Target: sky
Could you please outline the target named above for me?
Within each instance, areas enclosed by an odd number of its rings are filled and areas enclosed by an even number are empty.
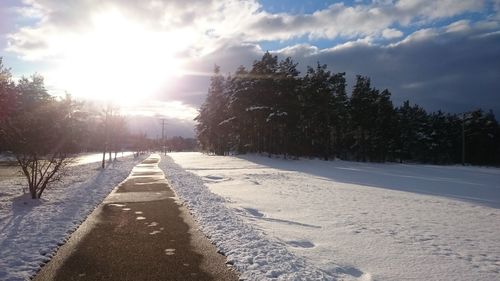
[[[216,63],[224,73],[233,73],[240,64],[248,67],[268,50],[282,59],[289,56],[299,63],[299,70],[304,73],[308,65],[315,66],[318,61],[334,72],[345,72],[351,87],[357,74],[371,77],[373,87],[390,89],[395,107],[406,100],[421,105],[428,111],[463,112],[481,108],[500,115],[500,0],[364,0],[336,1],[250,0],[246,1],[226,0],[143,0],[75,0],[69,1],[47,0],[1,0],[0,5],[0,55],[5,66],[10,67],[14,77],[28,76],[34,73],[43,74],[49,93],[59,96],[67,92],[78,98],[118,103],[125,113],[134,117],[133,126],[156,133],[160,130],[158,116],[167,118],[167,135],[194,136],[193,119],[206,96],[210,76]]]

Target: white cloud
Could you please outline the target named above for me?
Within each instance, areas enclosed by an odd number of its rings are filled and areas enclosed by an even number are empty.
[[[387,39],[389,39],[398,38],[403,36],[403,33],[399,30],[391,28],[387,28],[382,31],[382,36]]]
[[[434,38],[438,36],[439,34],[438,30],[437,30],[433,28],[424,28],[426,29],[422,29],[418,30],[404,38],[401,41],[388,45],[392,47],[399,45],[405,44],[409,44],[420,41],[426,41],[430,39],[430,38]]]
[[[432,20],[450,17],[461,14],[465,12],[470,12],[479,11],[485,7],[485,0],[462,0],[458,1],[454,0],[441,0],[437,1],[433,0],[400,0],[396,2],[394,12],[399,13],[399,21],[406,24],[410,23],[414,17],[421,18],[425,20]]]
[[[369,76],[372,80],[373,86],[381,89],[388,88],[393,96],[394,105],[397,106],[407,99],[418,104],[431,111],[440,109],[449,112],[457,112],[469,110],[475,107],[494,110],[495,114],[500,114],[500,97],[498,93],[500,70],[498,66],[500,62],[500,33],[495,25],[471,24],[469,28],[464,28],[457,32],[449,32],[446,27],[419,30],[401,39],[398,43],[383,45],[354,40],[335,47],[316,51],[311,46],[304,52],[305,46],[301,45],[284,49],[286,53],[274,53],[281,57],[286,56],[292,56],[299,64],[299,70],[304,71],[306,65],[315,65],[317,61],[328,65],[329,69],[335,72],[346,72],[348,86],[352,86],[356,74]],[[307,56],[302,55],[307,52]]]
[[[228,40],[237,40],[247,42],[258,42],[262,40],[285,40],[306,35],[312,38],[327,38],[332,39],[337,37],[354,38],[370,36],[383,36],[387,38],[396,38],[402,35],[393,26],[397,24],[406,25],[417,22],[427,21],[459,15],[463,13],[482,9],[485,5],[483,0],[420,0],[374,1],[369,4],[356,3],[352,6],[338,3],[310,14],[273,14],[263,11],[261,6],[256,0],[242,1],[237,0],[211,1],[169,1],[165,0],[137,1],[110,0],[104,3],[99,0],[75,1],[41,0],[25,0],[26,6],[19,9],[21,16],[34,18],[40,21],[34,26],[24,27],[12,33],[8,50],[19,54],[27,59],[37,59],[55,56],[72,46],[65,43],[89,29],[96,14],[105,14],[112,10],[118,11],[131,22],[138,22],[146,29],[162,33],[175,33],[190,37],[188,54],[192,56],[202,56],[215,50]],[[495,7],[499,7],[498,0],[493,0]]]
[[[278,53],[284,56],[291,56],[306,57],[317,54],[319,50],[316,46],[312,46],[308,44],[296,44],[298,45],[289,46],[276,51],[276,53]]]
[[[365,36],[378,34],[382,30],[394,23],[393,19],[385,15],[385,11],[377,7],[369,5],[346,6],[341,3],[337,3],[328,7],[327,9],[317,11],[312,14],[299,15],[277,14],[260,13],[256,18],[256,20],[251,26],[248,32],[251,36],[257,40],[285,40],[296,37],[307,35],[312,38],[335,38],[340,36],[350,38],[358,36]]]
[[[461,20],[452,23],[445,27],[446,31],[449,32],[456,32],[465,31],[470,29],[470,21],[466,20]]]
[[[332,39],[338,37],[353,38],[371,36],[389,36],[400,37],[404,34],[397,33],[393,26],[398,24],[405,26],[416,24],[421,25],[436,20],[460,15],[464,13],[481,11],[485,6],[484,0],[442,0],[438,1],[430,0],[402,0],[398,1],[374,1],[370,4],[357,4],[353,6],[348,6],[342,3],[336,3],[325,9],[317,11],[311,14],[304,14],[292,15],[283,13],[277,14],[271,14],[264,12],[258,13],[246,34],[255,40],[285,40],[306,35],[312,38],[327,38]]]
[[[492,0],[493,2],[493,10],[494,10],[496,14],[492,16],[498,20],[500,20],[500,0]]]

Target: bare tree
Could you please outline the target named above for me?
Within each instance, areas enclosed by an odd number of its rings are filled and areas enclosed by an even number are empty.
[[[67,102],[50,101],[31,109],[30,111],[19,112],[2,122],[1,128],[8,150],[14,154],[20,167],[27,180],[30,193],[33,199],[40,198],[50,183],[60,180],[64,173],[64,168],[71,160],[71,155],[75,150],[75,145],[71,119]]]
[[[116,155],[119,150],[121,150],[123,139],[125,137],[126,129],[126,125],[125,118],[119,114],[119,109],[109,103],[104,109],[102,113],[103,119],[103,141],[102,148],[103,146],[102,168],[105,168],[106,153],[110,154],[109,155],[109,162],[113,161],[112,154],[114,152],[116,160]]]

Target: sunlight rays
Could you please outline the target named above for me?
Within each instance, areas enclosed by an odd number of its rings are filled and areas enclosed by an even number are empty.
[[[130,104],[147,98],[157,92],[167,83],[174,83],[172,77],[182,75],[182,62],[177,54],[189,46],[191,39],[189,33],[167,32],[158,32],[144,25],[129,20],[116,10],[112,10],[92,16],[90,32],[79,34],[65,51],[65,58],[55,72],[49,78],[56,77],[72,94],[89,98],[110,101],[121,104]]]

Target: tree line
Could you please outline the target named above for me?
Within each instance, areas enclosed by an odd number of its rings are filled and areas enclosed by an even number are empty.
[[[124,149],[140,151],[146,149],[145,135],[133,135],[128,132],[124,116],[120,115],[118,110],[111,105],[101,106],[76,101],[69,95],[57,98],[49,94],[45,86],[43,77],[37,74],[14,81],[9,68],[4,67],[0,56],[0,153],[7,153],[14,156],[16,161],[27,181],[32,198],[40,198],[42,194],[51,183],[60,179],[64,174],[65,168],[72,160],[76,153],[85,152],[103,152],[102,168],[104,168],[106,157],[109,163],[116,158],[116,154]]]
[[[465,113],[428,112],[421,106],[406,101],[396,108],[391,101],[391,93],[388,89],[381,90],[374,88],[369,77],[357,75],[352,91],[348,96],[345,72],[333,73],[327,69],[327,65],[318,63],[315,67],[308,66],[305,75],[300,75],[295,62],[289,57],[282,60],[266,51],[261,59],[255,61],[250,69],[241,66],[233,73],[223,76],[216,65],[205,101],[200,108],[196,121],[197,139],[202,150],[220,155],[251,152],[281,154],[287,157],[319,157],[326,160],[335,158],[349,160],[383,162],[388,161],[434,163],[438,164],[461,163],[496,165],[500,164],[500,127],[492,111],[475,110]]]

